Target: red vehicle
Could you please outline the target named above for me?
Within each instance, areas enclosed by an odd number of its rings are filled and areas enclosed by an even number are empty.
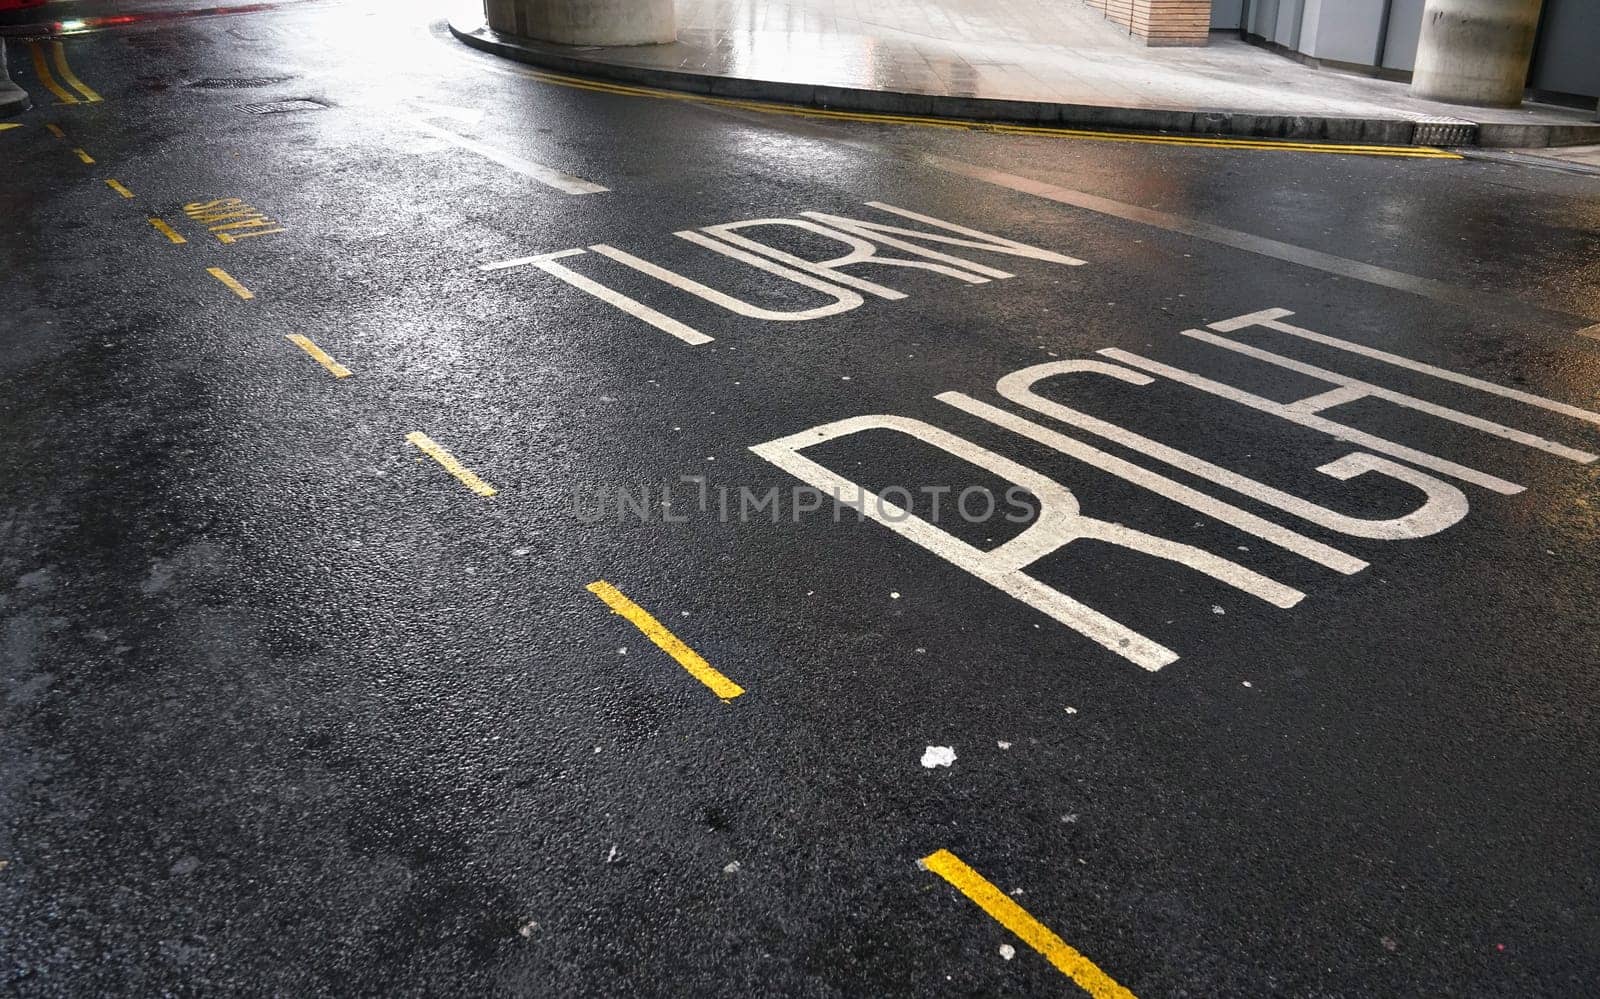
[[[33,19],[26,14],[30,9],[43,7],[48,0],[0,0],[0,24],[11,23],[25,23]]]

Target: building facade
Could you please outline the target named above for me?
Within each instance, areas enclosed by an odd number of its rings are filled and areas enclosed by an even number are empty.
[[[1409,80],[1416,65],[1426,0],[1082,0],[1150,45],[1204,45],[1209,31],[1239,31],[1248,39],[1310,62],[1371,73],[1393,79]],[[1590,107],[1600,98],[1600,0],[1543,0],[1526,87],[1533,99]]]
[[[1416,62],[1425,0],[1212,0],[1211,23],[1213,30],[1240,30],[1248,39],[1321,64],[1364,71],[1395,79],[1409,79]],[[1600,3],[1595,0],[1544,0],[1526,87],[1535,99],[1592,107],[1600,94]]]

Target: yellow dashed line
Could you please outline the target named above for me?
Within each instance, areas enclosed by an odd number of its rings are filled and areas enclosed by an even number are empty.
[[[433,459],[476,494],[485,498],[491,498],[499,492],[491,485],[463,465],[447,450],[421,432],[413,432],[407,435],[406,440]]]
[[[80,147],[72,149],[82,163],[91,165],[96,162],[85,150]]]
[[[131,191],[118,181],[114,179],[107,179],[105,182],[111,189],[126,199],[131,199],[135,196]]]
[[[297,334],[292,334],[285,336],[289,341],[297,345],[338,379],[348,378],[351,374],[350,370],[338,362],[307,337]]]
[[[21,124],[13,123],[0,123],[0,131],[15,129],[23,127]]]
[[[77,91],[87,102],[100,102],[104,99],[96,92],[84,84],[74,73],[68,64],[64,45],[57,39],[53,43],[54,55],[56,66],[63,80]]]
[[[209,267],[207,272],[231,290],[242,299],[248,300],[255,298],[254,294],[221,268]]]
[[[645,610],[630,600],[613,586],[602,580],[589,584],[587,589],[601,599],[616,613],[634,624],[643,634],[680,664],[687,671],[720,698],[726,701],[744,694],[744,689],[714,668]]]
[[[170,227],[169,225],[159,218],[152,217],[148,219],[150,224],[173,244],[183,244],[187,242],[185,238]]]
[[[58,139],[65,139],[66,137],[64,132],[56,123],[47,123],[45,127]]]
[[[554,85],[620,95],[684,101],[770,114],[881,124],[893,124],[1113,142],[1318,153],[1408,158],[1461,159],[1459,155],[1431,147],[1338,144],[1224,137],[1145,135],[913,116],[795,107],[771,103],[614,84],[536,71],[524,71],[520,74]]]
[[[941,849],[922,860],[923,866],[941,876],[1003,926],[1048,959],[1053,965],[1096,999],[1135,999],[1134,994],[1119,984],[1086,957],[1067,944],[999,889],[947,850]]]
[[[66,90],[57,82],[51,73],[45,59],[43,47],[38,41],[29,41],[30,51],[35,72],[41,83],[62,103],[71,104],[80,103],[79,98]]]

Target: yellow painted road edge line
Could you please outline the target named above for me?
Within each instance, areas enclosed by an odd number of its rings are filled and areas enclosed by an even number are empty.
[[[1133,993],[1118,983],[1087,958],[1038,921],[1008,896],[948,850],[941,849],[921,860],[922,866],[942,877],[1008,930],[1045,957],[1058,969],[1096,999],[1136,999]]]
[[[151,217],[147,220],[154,228],[174,244],[183,244],[188,241],[161,219],[156,217]]]
[[[56,66],[62,78],[89,102],[100,102],[104,99],[96,92],[83,83],[74,73],[68,64],[64,45],[60,40],[54,40],[53,45]]]
[[[221,268],[215,267],[207,268],[208,273],[231,290],[242,299],[249,300],[255,297],[253,293]]]
[[[126,199],[130,199],[134,198],[134,193],[117,180],[108,178],[104,181],[111,189]]]
[[[763,113],[881,124],[895,124],[1113,142],[1247,149],[1408,158],[1463,159],[1459,154],[1428,146],[1363,145],[1209,136],[1170,136],[1107,132],[1028,125],[798,107],[758,101],[727,98],[610,83],[536,71],[526,71],[520,74],[553,85],[620,95],[686,101]]]
[[[688,672],[724,701],[743,695],[745,690],[713,667],[650,614],[625,596],[607,581],[599,580],[585,587],[609,606],[612,611],[628,620],[656,645],[671,656]]]
[[[433,459],[476,494],[485,498],[492,498],[497,494],[498,490],[460,463],[453,454],[420,431],[414,431],[407,435],[406,440]]]
[[[333,358],[307,337],[299,334],[288,334],[285,338],[299,347],[331,373],[336,379],[343,379],[351,376],[351,371]]]
[[[74,104],[80,103],[79,98],[61,87],[51,74],[45,59],[43,49],[38,41],[29,41],[32,60],[36,75],[40,81],[61,103]]]

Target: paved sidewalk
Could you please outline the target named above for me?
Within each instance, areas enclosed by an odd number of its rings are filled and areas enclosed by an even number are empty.
[[[1479,145],[1538,146],[1600,141],[1594,112],[1531,104],[1513,110],[1490,110],[1416,100],[1405,85],[1307,66],[1221,33],[1206,48],[1147,48],[1078,0],[1042,5],[1033,0],[678,0],[678,42],[665,45],[613,48],[578,48],[509,42],[481,28],[481,15],[452,20],[462,40],[554,68],[713,93],[887,112],[935,114],[1080,125],[1409,144],[1417,121],[1440,117],[1478,124]]]

